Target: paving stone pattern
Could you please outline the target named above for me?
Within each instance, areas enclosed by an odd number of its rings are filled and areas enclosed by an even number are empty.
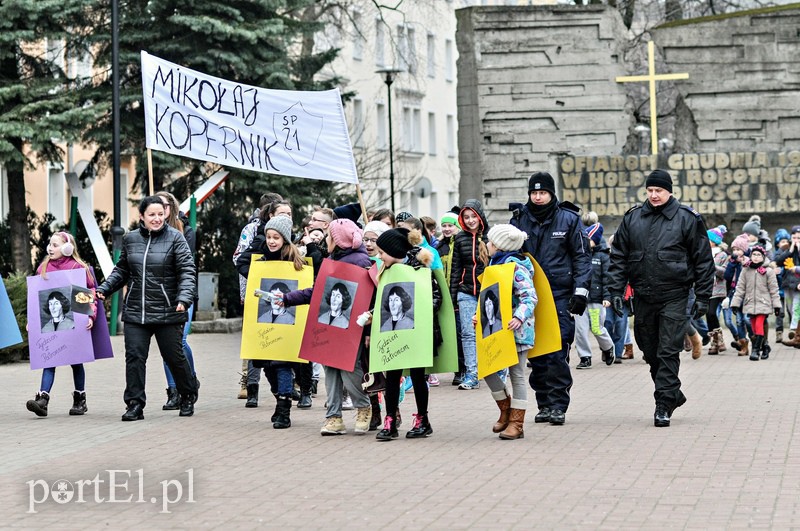
[[[176,412],[162,412],[164,379],[155,346],[148,367],[149,402],[143,422],[121,423],[124,368],[122,337],[113,340],[117,358],[87,365],[88,414],[70,418],[71,370],[58,368],[49,417],[38,420],[24,406],[38,388],[40,375],[23,364],[0,366],[0,442],[3,452],[0,468],[0,527],[48,529],[289,528],[663,529],[788,528],[800,526],[800,446],[796,442],[800,393],[800,351],[778,345],[768,361],[753,362],[730,353],[693,360],[685,353],[681,373],[689,402],[675,413],[671,428],[653,428],[652,384],[640,355],[622,365],[604,366],[597,351],[592,370],[574,371],[573,401],[564,427],[534,424],[531,411],[523,440],[501,441],[490,431],[498,411],[485,385],[476,391],[460,391],[450,385],[451,375],[442,375],[442,386],[431,389],[430,416],[435,435],[422,441],[403,438],[414,410],[412,394],[401,408],[404,418],[400,439],[382,443],[352,434],[355,412],[344,412],[349,435],[322,438],[324,386],[310,410],[292,410],[292,427],[286,431],[271,428],[272,398],[264,392],[258,409],[244,409],[244,400],[237,400],[240,334],[206,334],[190,336],[202,387],[194,418],[179,418]],[[44,498],[44,483],[57,490],[59,478],[71,483],[75,497],[68,503],[30,503],[31,483],[36,501]],[[85,488],[84,503],[76,503],[78,480],[106,479],[97,489],[102,502],[97,503],[92,484]],[[117,472],[115,497],[128,502],[109,503],[108,470],[130,471],[130,476]],[[166,498],[177,499],[177,489],[169,480],[182,484],[181,500],[163,510],[164,483],[170,486]],[[188,503],[188,470],[192,470],[192,503]]]

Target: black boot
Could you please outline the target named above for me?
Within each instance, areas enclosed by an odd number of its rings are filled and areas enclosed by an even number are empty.
[[[382,423],[380,406],[378,397],[377,393],[370,396],[370,400],[372,409],[372,415],[371,417],[369,431],[375,431]]]
[[[771,351],[771,348],[765,339],[761,348],[761,359],[768,359]]]
[[[167,397],[167,402],[162,406],[162,410],[178,410],[180,406],[179,394],[178,393],[176,387],[169,387],[166,389]]]
[[[247,400],[245,406],[247,408],[253,408],[258,407],[258,400],[259,384],[247,384]]]
[[[292,405],[292,401],[291,397],[283,396],[278,396],[276,410],[277,416],[273,421],[273,429],[285,429],[291,427],[290,412]]]
[[[69,411],[69,415],[82,415],[88,411],[86,403],[86,395],[85,391],[73,391],[73,406]]]
[[[126,412],[122,416],[122,421],[135,421],[144,419],[143,412],[143,406],[138,402],[134,400],[129,403]]]
[[[764,336],[759,336],[757,335],[752,337],[752,347],[751,352],[749,358],[752,361],[758,361],[760,357],[759,353],[764,342]]]
[[[48,413],[49,393],[42,391],[36,395],[35,399],[27,401],[26,408],[40,417],[46,417]]]
[[[670,415],[668,407],[665,405],[657,402],[656,407],[654,414],[654,427],[670,427]]]
[[[390,416],[386,415],[384,423],[383,429],[376,434],[376,439],[380,441],[386,441],[398,438],[399,435],[397,429],[397,425],[394,419]]]
[[[312,405],[312,401],[311,392],[309,391],[307,392],[301,392],[300,399],[297,405],[298,408],[310,408]]]
[[[276,423],[280,415],[280,406],[279,397],[278,395],[273,393],[273,395],[276,400],[275,410],[274,411],[270,419],[270,422]]]
[[[422,438],[427,437],[433,434],[432,428],[429,422],[428,415],[424,415],[414,414],[414,423],[412,429],[406,433],[406,438]]]
[[[197,400],[196,395],[192,394],[187,395],[180,396],[180,409],[179,416],[186,417],[193,416],[194,412],[194,404]]]

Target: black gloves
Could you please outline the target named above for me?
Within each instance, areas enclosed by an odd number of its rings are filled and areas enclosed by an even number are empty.
[[[611,303],[611,308],[618,317],[623,317],[624,307],[624,301],[622,296],[612,296]]]
[[[694,319],[698,319],[706,315],[709,309],[709,302],[706,300],[696,299],[696,300],[692,308],[692,314]]]
[[[580,295],[574,294],[570,299],[568,303],[568,309],[571,314],[576,315],[581,315],[586,311],[588,301],[587,297]]]
[[[776,307],[775,309],[774,307],[774,312],[775,316],[780,317],[781,313],[781,309],[780,307]]]

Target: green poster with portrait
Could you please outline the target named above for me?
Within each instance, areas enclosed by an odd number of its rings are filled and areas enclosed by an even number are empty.
[[[431,270],[439,285],[442,296],[442,302],[437,317],[442,335],[443,342],[438,348],[434,357],[433,364],[427,372],[428,374],[451,373],[458,372],[458,353],[457,340],[454,305],[450,296],[450,291],[442,269]]]
[[[419,367],[430,367],[433,363],[433,308],[431,284],[431,270],[427,268],[416,270],[409,265],[397,264],[385,270],[380,276],[373,315],[370,344],[370,371],[374,372]]]

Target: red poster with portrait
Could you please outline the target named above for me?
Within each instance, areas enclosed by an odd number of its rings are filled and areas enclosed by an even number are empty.
[[[308,316],[299,355],[300,358],[348,371],[353,371],[358,354],[359,346],[364,329],[357,322],[358,316],[369,310],[375,286],[368,270],[354,265],[325,259],[321,265],[310,304]]]

